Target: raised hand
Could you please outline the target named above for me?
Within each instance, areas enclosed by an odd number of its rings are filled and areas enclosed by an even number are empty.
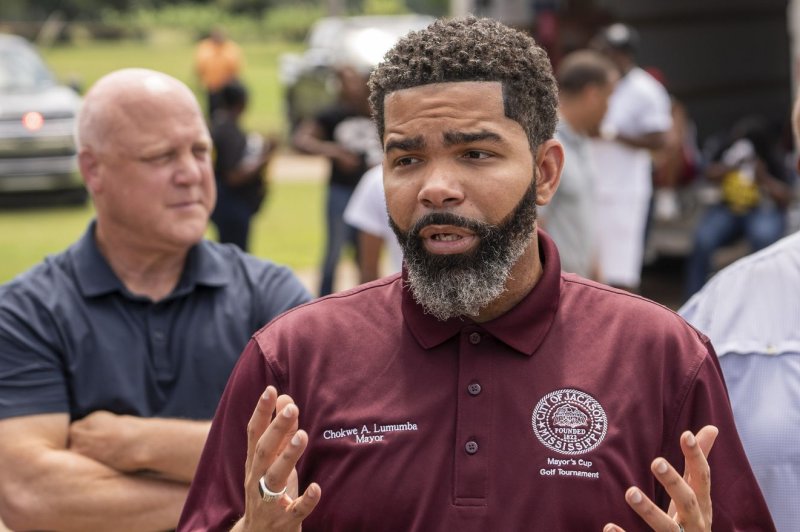
[[[664,512],[656,505],[637,487],[631,487],[626,491],[625,498],[630,507],[654,530],[660,532],[711,532],[712,504],[710,493],[711,481],[707,459],[718,433],[718,429],[711,425],[703,427],[695,436],[688,430],[681,435],[680,444],[685,460],[683,477],[664,458],[656,458],[651,465],[651,471],[672,498],[668,511]],[[603,532],[625,532],[622,528],[610,522],[604,527]]]
[[[306,447],[308,440],[307,434],[298,428],[299,409],[288,395],[277,396],[276,388],[269,386],[261,396],[248,425],[248,444],[245,480],[245,516],[232,530],[243,531],[299,531],[302,522],[316,506],[321,495],[321,488],[315,483],[310,484],[302,496],[298,496],[298,484],[296,464]]]

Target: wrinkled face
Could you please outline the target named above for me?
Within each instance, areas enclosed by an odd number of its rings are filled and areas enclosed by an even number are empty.
[[[505,116],[501,84],[492,82],[456,82],[421,86],[389,93],[385,98],[384,180],[388,209],[392,225],[404,249],[410,284],[416,300],[430,313],[441,319],[462,315],[474,315],[502,294],[511,269],[530,244],[534,230],[536,195],[534,180],[534,159],[525,132],[519,124]]]
[[[186,249],[202,239],[216,199],[216,192],[211,161],[211,140],[197,103],[185,94],[168,93],[137,101],[135,107],[122,105],[115,111],[115,129],[96,154],[96,163],[92,179],[87,179],[97,207],[99,222],[106,230],[138,235],[141,240],[154,249]]]

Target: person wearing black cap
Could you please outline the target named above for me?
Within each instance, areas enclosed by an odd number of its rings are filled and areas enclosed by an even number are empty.
[[[645,228],[652,188],[652,163],[650,151],[663,146],[672,123],[670,99],[666,89],[654,78],[636,64],[635,54],[639,41],[638,33],[631,27],[618,23],[603,29],[592,42],[593,47],[607,55],[619,69],[621,77],[611,97],[608,110],[592,144],[592,153],[595,159],[599,179],[596,185],[600,265],[608,284],[632,290],[638,290],[644,249]]]

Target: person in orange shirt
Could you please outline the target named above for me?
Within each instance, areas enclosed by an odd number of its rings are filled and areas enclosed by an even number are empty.
[[[230,82],[238,79],[243,63],[241,49],[236,43],[226,37],[224,31],[220,28],[213,28],[208,37],[200,41],[195,52],[195,70],[200,82],[208,95],[208,111],[209,117],[213,116],[215,110],[221,106],[221,96],[222,88]]]

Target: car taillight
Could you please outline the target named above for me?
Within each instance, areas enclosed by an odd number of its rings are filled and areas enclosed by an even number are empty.
[[[33,132],[41,129],[44,123],[44,118],[41,113],[33,111],[24,114],[22,118],[22,123],[25,128],[30,131]]]

